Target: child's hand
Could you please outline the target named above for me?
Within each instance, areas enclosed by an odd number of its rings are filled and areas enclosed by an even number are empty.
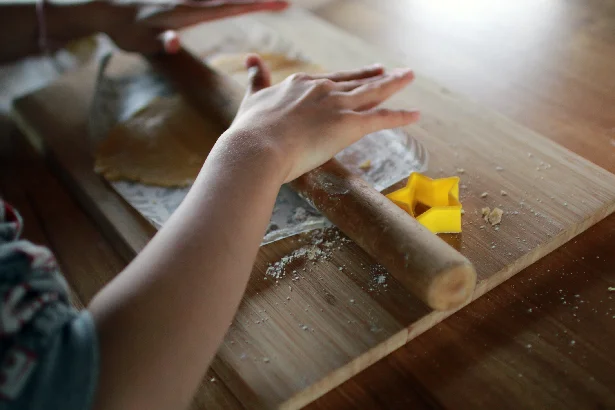
[[[46,6],[45,18],[49,20],[48,41],[51,49],[55,49],[76,38],[96,32],[105,32],[121,49],[146,54],[154,54],[160,52],[174,53],[180,50],[179,39],[175,31],[196,24],[254,12],[271,11],[281,11],[289,5],[285,0],[148,0],[96,0],[77,5],[61,6],[56,5]],[[56,15],[58,20],[53,19]]]
[[[323,164],[344,148],[368,134],[376,131],[408,125],[418,120],[418,112],[409,110],[393,110],[376,107],[410,83],[414,77],[411,70],[402,70],[385,73],[381,67],[376,66],[350,71],[319,75],[295,74],[276,86],[270,87],[270,73],[258,56],[252,55],[245,61],[250,73],[251,83],[237,116],[229,131],[233,134],[250,134],[254,146],[267,149],[281,166],[285,183]]]
[[[147,54],[163,51],[170,53],[176,53],[180,47],[179,39],[175,31],[196,24],[244,14],[266,11],[279,11],[285,9],[288,5],[285,1],[279,0],[168,0],[163,2],[155,0],[121,1],[117,0],[107,0],[107,4],[112,5],[114,10],[110,17],[106,32],[115,41],[117,45],[125,50],[136,51]],[[128,12],[128,19],[122,20],[118,18],[118,11],[123,8]],[[147,15],[146,6],[154,8],[162,6],[163,10]],[[145,17],[139,14],[145,10]]]

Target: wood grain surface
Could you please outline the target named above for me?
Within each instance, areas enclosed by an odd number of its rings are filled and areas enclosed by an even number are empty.
[[[615,406],[613,374],[615,335],[601,330],[613,328],[615,298],[604,291],[615,282],[615,214],[534,264],[472,304],[309,406],[322,409],[385,408],[403,409],[454,408],[610,408]],[[544,135],[610,171],[615,173],[615,77],[615,3],[607,1],[536,2],[531,0],[508,2],[465,1],[461,3],[412,0],[339,0],[317,10],[319,16],[376,46],[408,57],[412,67],[450,89],[457,91]],[[581,294],[588,309],[575,308],[551,290],[561,290],[569,295]],[[527,297],[535,297],[540,294],[541,310],[531,309]]]
[[[434,325],[450,314],[429,311],[392,278],[382,296],[370,292],[369,258],[352,243],[340,246],[330,259],[312,263],[308,272],[298,274],[294,281],[287,277],[274,284],[263,277],[268,264],[291,252],[298,244],[290,240],[276,246],[262,248],[241,307],[212,366],[233,394],[244,406],[293,408],[305,405]],[[449,175],[464,167],[462,198],[465,207],[464,234],[456,238],[457,246],[477,267],[479,282],[474,297],[478,297],[612,212],[615,204],[615,177],[546,139],[460,97],[420,76],[412,89],[400,93],[390,104],[421,104],[424,115],[420,125],[407,130],[422,140],[432,155],[432,175]],[[195,52],[206,51],[215,35],[262,32],[269,36],[278,35],[290,42],[316,63],[333,70],[344,69],[373,62],[374,57],[389,66],[400,64],[340,31],[298,11],[292,11],[282,16],[250,17],[196,28],[185,33],[185,41]],[[53,154],[68,157],[71,163],[59,158],[60,166],[71,175],[87,173],[87,161],[74,158],[73,151],[63,154],[56,144],[65,127],[77,129],[80,124],[53,113],[59,101],[69,101],[73,92],[79,93],[84,82],[67,77],[66,82],[21,99],[15,104],[18,117],[31,136],[40,138]],[[114,209],[95,200],[103,194],[90,176],[86,183],[76,184],[82,195],[90,198],[86,205],[102,212],[111,223],[109,229],[125,230],[125,211],[117,218]],[[510,221],[498,230],[482,222],[479,210],[486,205],[504,208]],[[71,120],[79,118],[78,107],[70,108]],[[60,142],[72,146],[80,142],[73,140]],[[503,187],[509,193],[505,196],[497,195]],[[78,102],[83,112],[85,95]],[[307,38],[300,33],[319,33]],[[120,236],[127,237],[135,232],[130,231]],[[78,170],[70,166],[79,161]]]
[[[611,217],[574,242],[559,250],[443,323],[317,402],[320,407],[382,406],[404,408],[410,404],[420,408],[489,405],[504,407],[526,406],[545,407],[556,404],[560,407],[609,407],[614,395],[604,388],[612,384],[613,353],[605,346],[613,345],[614,335],[600,330],[611,327],[609,312],[613,305],[609,296],[605,296],[605,287],[613,282],[613,268],[615,261],[611,253],[615,219]],[[65,266],[82,266],[76,277],[77,283],[88,280],[85,271],[101,271],[98,264],[90,265],[78,258],[67,258]],[[570,297],[580,293],[589,306],[564,304],[558,294],[544,295],[559,287]],[[66,230],[57,243],[72,243],[77,250],[89,245],[74,240],[82,235],[82,231]],[[73,207],[45,215],[45,221],[55,221],[67,215],[83,215],[78,208]],[[590,159],[613,166],[607,161],[613,151],[604,149],[588,153]],[[595,108],[600,107],[600,101],[586,84],[579,84],[579,93],[586,91],[584,102],[597,101]],[[3,185],[3,193],[10,199],[15,197],[15,189],[6,194],[6,186],[21,186],[19,174]],[[605,22],[604,10],[596,6],[589,8],[597,25]],[[534,293],[539,296],[540,310],[529,311],[527,298]],[[586,134],[570,132],[572,136],[562,136],[564,142],[576,138],[580,145]],[[46,231],[38,235],[30,231],[25,234],[38,238],[57,235],[55,231]],[[42,221],[29,213],[28,223],[38,226]],[[592,78],[599,85],[608,84],[609,77]],[[378,18],[371,20],[372,34],[378,30]],[[377,17],[378,7],[366,3],[361,7],[370,8]],[[82,217],[77,222],[91,228],[91,221]],[[518,107],[519,120],[526,118],[523,114],[527,107]],[[568,13],[578,12],[579,8],[570,2]],[[563,87],[553,92],[565,97],[567,88]],[[532,99],[532,90],[524,89],[526,99]],[[485,79],[476,74],[474,84],[479,84]],[[546,333],[542,330],[546,325],[556,326]],[[401,13],[393,13],[390,18],[403,18]],[[53,189],[64,192],[57,182]],[[506,100],[504,93],[494,99]],[[576,340],[575,349],[570,346],[571,340]],[[94,246],[89,252],[101,252]],[[527,349],[536,349],[537,356]],[[540,284],[532,283],[541,277]]]

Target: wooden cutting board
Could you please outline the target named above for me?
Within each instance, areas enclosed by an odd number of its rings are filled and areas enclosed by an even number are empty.
[[[432,312],[383,271],[354,244],[337,240],[330,258],[313,263],[303,260],[289,267],[288,275],[278,282],[263,279],[268,265],[304,244],[301,238],[292,238],[261,248],[244,299],[211,368],[220,376],[215,382],[205,380],[194,406],[219,383],[245,408],[296,408],[305,405],[436,324],[454,312]],[[541,136],[489,110],[476,105],[419,75],[414,85],[396,97],[390,104],[420,108],[423,114],[420,123],[407,129],[430,150],[430,176],[461,176],[461,197],[464,208],[463,233],[444,237],[474,263],[478,273],[477,298],[614,211],[615,207],[615,176]],[[92,159],[86,139],[86,116],[94,81],[93,67],[88,67],[15,102],[15,116],[34,144],[44,151],[85,207],[125,255],[130,258],[145,245],[155,231],[92,171]],[[209,52],[221,38],[251,36],[264,41],[286,41],[312,61],[334,71],[380,61],[389,67],[413,64],[397,60],[303,11],[291,10],[285,14],[251,16],[198,27],[183,33],[187,46],[197,54]],[[498,230],[483,222],[479,210],[497,205],[506,212]],[[293,280],[292,270],[298,270],[298,279]]]

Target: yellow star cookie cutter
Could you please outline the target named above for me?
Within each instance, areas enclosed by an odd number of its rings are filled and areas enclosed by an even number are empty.
[[[459,200],[459,177],[453,177],[433,179],[416,172],[411,174],[405,187],[386,195],[393,202],[412,216],[416,218],[418,222],[434,233],[461,233],[461,216],[462,206]],[[423,212],[417,209],[417,205],[427,209]]]

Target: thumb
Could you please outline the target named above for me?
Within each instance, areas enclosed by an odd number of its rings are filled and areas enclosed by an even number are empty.
[[[249,78],[249,83],[247,91],[247,95],[253,94],[267,87],[271,86],[271,73],[262,60],[257,54],[250,54],[245,61],[245,65],[248,70]]]

